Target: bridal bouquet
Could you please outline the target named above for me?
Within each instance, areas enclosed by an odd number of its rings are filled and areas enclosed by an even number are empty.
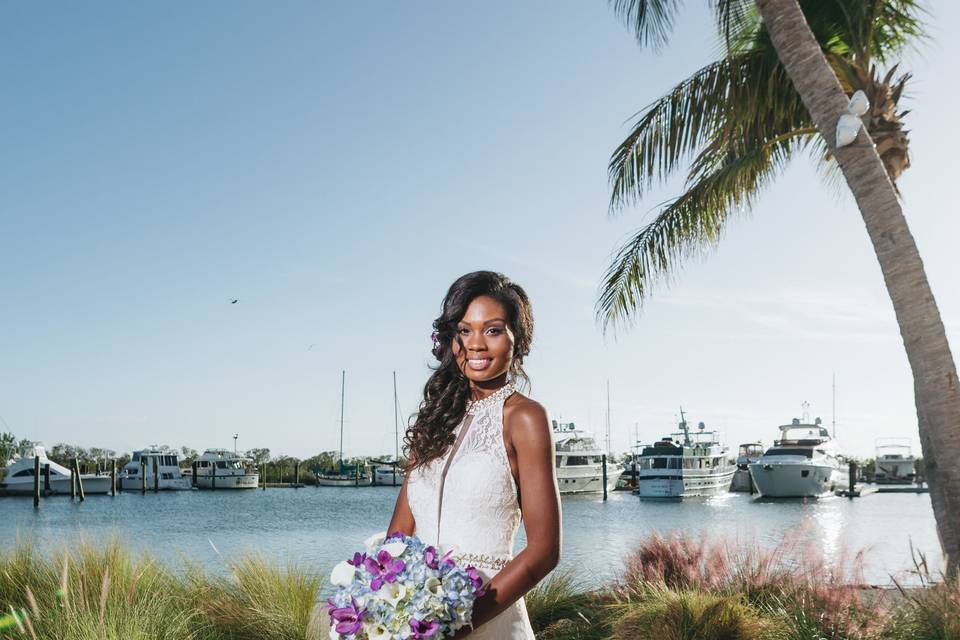
[[[327,601],[331,620],[330,640],[416,640],[437,639],[454,634],[457,630],[470,623],[474,601],[483,594],[483,581],[473,566],[459,567],[450,557],[450,552],[443,555],[434,547],[425,544],[417,538],[395,533],[382,539],[378,536],[368,542],[367,552],[354,554],[352,559],[340,563],[332,570],[331,581],[339,590]]]

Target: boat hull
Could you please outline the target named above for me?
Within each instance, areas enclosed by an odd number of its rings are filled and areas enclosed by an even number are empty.
[[[748,469],[738,469],[734,473],[730,487],[730,492],[745,492],[752,493],[754,490],[750,474]]]
[[[160,478],[158,489],[161,491],[170,491],[189,490],[193,489],[190,478],[182,477],[180,478]],[[118,480],[121,490],[129,492],[138,491],[142,491],[142,482],[140,478],[132,477],[123,477]],[[147,491],[153,491],[155,487],[153,478],[148,475],[146,485]]]
[[[110,492],[111,486],[111,480],[109,476],[81,475],[84,495],[106,494]],[[33,477],[26,482],[20,481],[0,482],[0,494],[7,495],[33,495],[34,491]],[[57,476],[50,479],[50,490],[47,495],[71,495],[71,481],[69,477]],[[40,488],[42,493],[44,490],[44,482],[41,476]]]
[[[770,463],[758,462],[750,465],[749,470],[759,497],[769,498],[806,498],[833,495],[834,490],[845,487],[843,473],[834,466],[811,463],[800,463],[784,462]]]
[[[342,476],[338,477],[328,476],[320,476],[315,479],[318,486],[341,487],[370,486],[373,482],[370,476],[362,476],[358,478],[351,476]]]
[[[253,473],[249,474],[225,475],[216,475],[215,479],[208,475],[198,475],[196,480],[198,489],[209,490],[229,490],[252,489],[258,488],[259,482],[259,474]]]
[[[734,472],[732,468],[719,473],[709,474],[664,474],[662,469],[655,475],[649,474],[645,475],[643,469],[639,474],[637,494],[644,499],[678,499],[710,496],[725,493],[729,491]]]
[[[377,469],[375,472],[375,485],[380,486],[400,486],[403,482],[404,477],[402,471],[398,470],[394,473],[393,469]]]
[[[563,467],[557,470],[557,480],[560,494],[593,493],[599,493],[604,491],[602,468],[586,467],[580,470],[576,467]],[[607,491],[613,491],[621,474],[622,470],[612,466],[608,468],[607,481]]]

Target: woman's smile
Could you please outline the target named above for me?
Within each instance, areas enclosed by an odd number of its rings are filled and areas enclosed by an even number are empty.
[[[493,360],[492,358],[484,357],[472,357],[467,359],[467,363],[470,368],[475,371],[481,371],[487,369],[492,364]]]

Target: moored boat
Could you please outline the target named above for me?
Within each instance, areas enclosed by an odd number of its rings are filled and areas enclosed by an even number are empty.
[[[0,495],[34,495],[36,460],[39,457],[40,467],[40,491],[47,495],[71,495],[72,481],[71,470],[49,459],[43,446],[38,444],[34,444],[20,452],[7,466],[5,475],[0,484]],[[111,490],[111,477],[94,474],[80,474],[84,495],[105,494]],[[47,478],[47,468],[49,468],[49,482]]]
[[[642,449],[637,457],[638,495],[645,499],[677,499],[715,495],[729,491],[735,468],[728,458],[728,447],[722,443],[720,433],[716,431],[707,431],[704,422],[699,422],[697,432],[691,431],[682,410],[679,430]]]
[[[844,462],[839,446],[817,417],[813,424],[803,423],[795,417],[790,424],[779,426],[780,438],[755,462],[748,465],[756,490],[762,498],[806,498],[832,495],[835,490],[843,486],[847,479],[843,466]]]
[[[555,453],[556,475],[560,494],[587,493],[600,492],[604,491],[602,457],[605,453],[596,443],[595,439],[586,433],[577,429],[574,422],[562,423],[554,419],[552,423],[555,443]],[[608,462],[607,473],[607,491],[613,490],[622,471],[621,466]]]
[[[144,450],[134,451],[131,460],[124,466],[118,479],[121,489],[125,491],[150,490],[192,490],[191,479],[182,474],[179,464],[179,456],[177,452],[169,450],[163,451],[156,448],[149,448]]]

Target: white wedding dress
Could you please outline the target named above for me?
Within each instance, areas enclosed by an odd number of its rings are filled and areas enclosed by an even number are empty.
[[[503,438],[503,404],[516,388],[507,385],[482,400],[468,403],[467,413],[455,432],[458,438],[462,429],[467,429],[441,483],[443,471],[454,445],[441,457],[413,471],[407,479],[407,500],[416,523],[414,532],[420,539],[445,551],[452,549],[458,562],[474,565],[486,581],[492,578],[512,557],[514,540],[521,518],[516,485],[510,469]],[[479,627],[470,636],[471,640],[529,640],[535,638],[522,597],[498,616]]]

